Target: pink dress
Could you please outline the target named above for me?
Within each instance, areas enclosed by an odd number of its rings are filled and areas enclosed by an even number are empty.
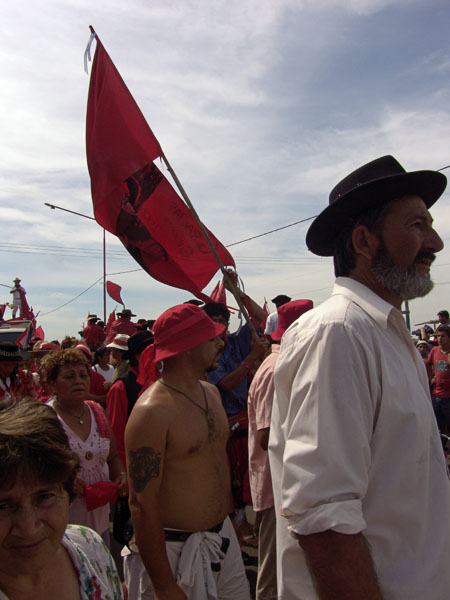
[[[89,435],[85,441],[78,437],[58,415],[68,437],[71,448],[80,457],[80,470],[78,475],[86,485],[102,481],[110,481],[107,459],[110,448],[110,440],[100,436],[97,422],[91,408],[86,404],[90,412],[91,420],[91,429]],[[69,511],[69,523],[83,525],[91,528],[101,535],[109,528],[109,504],[87,512],[84,497],[78,497],[71,503]]]

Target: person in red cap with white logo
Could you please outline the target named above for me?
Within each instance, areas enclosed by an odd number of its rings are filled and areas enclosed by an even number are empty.
[[[226,450],[229,434],[228,423],[217,388],[205,381],[205,372],[216,367],[224,345],[225,326],[214,322],[197,306],[185,304],[167,310],[156,321],[153,328],[154,344],[145,349],[141,357],[140,371],[145,368],[151,379],[159,378],[139,397],[128,421],[125,438],[130,490],[130,506],[137,547],[132,542],[131,549],[139,552],[125,552],[124,570],[130,600],[157,598],[176,600],[206,600],[211,597],[226,600],[250,600],[250,595],[239,545],[228,515],[232,509],[230,478]]]

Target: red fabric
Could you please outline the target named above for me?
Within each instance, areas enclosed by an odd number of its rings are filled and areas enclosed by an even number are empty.
[[[128,418],[128,400],[125,386],[122,380],[118,379],[109,390],[107,394],[107,412],[110,423],[115,436],[119,455],[124,465],[126,465],[125,438],[124,440],[126,426]]]
[[[163,154],[161,148],[117,70],[97,37],[97,46],[92,68],[88,100],[86,141],[88,166],[91,178],[91,187],[95,218],[100,225],[117,236],[142,268],[160,282],[189,291],[206,302],[210,299],[201,292],[217,271],[218,266],[206,243],[194,216],[152,161]],[[230,254],[209,231],[210,238],[224,265],[234,266],[234,261]]]
[[[112,324],[115,322],[116,318],[115,311],[113,310],[110,314],[107,321],[105,329],[106,329],[107,336],[108,335]]]
[[[118,483],[107,481],[100,481],[93,484],[88,485],[83,488],[83,493],[86,505],[86,510],[89,512],[110,502],[114,502],[116,500],[118,493]]]
[[[103,384],[105,380],[104,376],[99,373],[94,371],[91,368],[91,375],[90,382],[89,393],[98,396],[105,396],[105,390]]]
[[[45,338],[44,330],[43,330],[41,326],[40,326],[36,329],[35,334],[35,338],[39,340],[44,340]]]
[[[105,333],[104,329],[96,324],[88,324],[83,331],[83,338],[87,344],[98,344],[98,345],[102,344],[106,337],[106,333]]]
[[[440,397],[450,398],[450,366],[448,362],[448,354],[443,354],[439,346],[436,346],[431,349],[428,359],[429,364],[433,365],[434,368],[435,384],[433,391],[433,395]]]
[[[217,302],[226,305],[226,293],[223,278],[222,281],[217,284],[210,296],[212,302]]]
[[[111,324],[107,334],[106,340],[106,344],[111,343],[114,339],[116,335],[121,334],[125,334],[131,336],[137,332],[137,327],[129,319],[125,318],[118,318]]]
[[[85,403],[89,405],[93,412],[96,420],[100,436],[104,438],[110,439],[110,429],[108,421],[104,411],[100,405],[96,401],[87,400]]]
[[[19,337],[15,342],[16,345],[23,349],[25,349],[25,345],[27,344],[28,340],[28,329],[25,329],[25,330]]]
[[[265,314],[265,317],[263,321],[261,322],[260,327],[261,330],[264,331],[267,319],[267,318],[269,315],[269,311],[267,301],[266,299],[263,306],[263,310]]]
[[[226,448],[230,466],[232,490],[233,499],[235,508],[240,508],[246,505],[252,505],[251,492],[249,483],[248,466],[248,439],[247,435],[231,435]],[[248,415],[246,411],[242,411],[232,417],[228,417],[229,425],[237,421],[241,424],[238,430],[241,434],[248,429]]]
[[[120,293],[122,289],[122,287],[110,281],[106,281],[106,288],[107,292],[112,299],[121,304],[124,305],[123,301],[122,301]]]
[[[140,358],[138,383],[143,386],[141,394],[157,379],[156,363],[170,357],[192,349],[204,342],[225,333],[226,327],[214,322],[200,307],[189,304],[183,304],[170,308],[160,315],[153,325],[154,343],[144,349]]]
[[[26,319],[33,320],[34,320],[34,316],[31,310],[30,309],[26,299],[26,293],[24,289],[19,285],[17,288],[19,292],[21,299],[21,317]]]

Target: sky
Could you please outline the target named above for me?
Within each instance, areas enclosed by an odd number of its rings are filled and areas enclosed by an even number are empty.
[[[318,214],[327,205],[329,190],[350,171],[379,156],[392,153],[407,170],[440,169],[450,164],[450,43],[449,39],[450,5],[447,0],[154,0],[107,0],[14,0],[3,7],[0,42],[0,226],[0,303],[11,299],[7,287],[19,276],[48,340],[78,333],[90,312],[103,316],[103,231],[97,222],[45,206],[45,202],[93,216],[85,149],[85,121],[89,77],[84,71],[84,53],[92,25],[141,109],[204,223],[226,246]],[[311,255],[304,244],[309,221],[230,247],[247,293],[261,303],[281,293],[294,298],[311,298],[316,305],[329,297],[334,281],[332,260]],[[106,278],[122,286],[124,304],[141,318],[156,318],[165,309],[192,297],[190,293],[161,284],[142,271],[112,234],[106,233]],[[412,324],[434,318],[438,310],[449,307],[450,277],[450,189],[431,210],[436,228],[446,244],[431,269],[435,287],[427,297],[409,302]],[[210,292],[219,278],[218,273],[205,290]],[[107,314],[117,306],[107,298]]]

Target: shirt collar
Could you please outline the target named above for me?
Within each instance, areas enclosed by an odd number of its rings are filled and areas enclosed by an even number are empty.
[[[387,302],[365,285],[349,277],[338,277],[333,288],[332,295],[343,295],[357,304],[375,320],[378,324],[386,329],[388,325],[388,320],[391,314],[396,318],[398,318],[396,314],[402,319],[401,314],[394,306]]]

